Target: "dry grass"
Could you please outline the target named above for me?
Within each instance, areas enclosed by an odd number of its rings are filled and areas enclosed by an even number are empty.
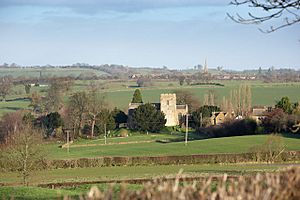
[[[92,187],[86,195],[81,197],[81,199],[90,200],[104,200],[113,199],[130,200],[139,199],[143,200],[152,199],[164,199],[168,200],[179,199],[177,200],[186,199],[209,199],[213,200],[226,199],[255,200],[264,199],[262,200],[278,199],[287,200],[300,199],[300,168],[295,168],[295,167],[276,173],[259,174],[249,177],[241,176],[237,179],[229,179],[225,173],[221,178],[214,180],[210,177],[200,182],[186,183],[181,184],[179,181],[180,173],[178,174],[178,178],[174,181],[166,181],[159,179],[146,184],[143,189],[136,191],[128,190],[124,185],[117,194],[114,192],[113,187],[102,193],[97,187]],[[71,198],[65,197],[66,200],[72,199]]]

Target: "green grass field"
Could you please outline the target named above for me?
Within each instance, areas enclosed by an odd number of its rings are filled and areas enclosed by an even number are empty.
[[[66,187],[62,189],[54,189],[35,187],[26,187],[22,186],[8,187],[0,187],[0,198],[5,199],[11,199],[22,200],[26,199],[31,200],[35,199],[37,200],[44,199],[46,200],[53,199],[57,200],[62,199],[66,196],[71,197],[77,199],[79,199],[81,195],[86,194],[90,189],[92,185],[85,184],[75,187]],[[126,184],[126,189],[133,190],[137,190],[142,188],[142,185],[130,184]],[[111,186],[112,185],[104,184],[98,184],[94,186],[96,186],[102,191],[108,190]],[[121,185],[122,184],[115,184],[113,187],[114,194],[116,194],[120,191]]]
[[[99,76],[100,75],[106,74],[105,72],[97,70],[92,69],[74,68],[29,68],[25,69],[21,68],[1,68],[0,71],[0,76],[10,76],[17,77],[21,76],[36,77],[40,77],[40,73],[43,76],[47,76],[52,77],[50,76],[62,77],[71,76],[76,77],[80,75],[81,74],[85,75],[86,74],[91,74],[91,73],[95,74]]]
[[[95,141],[87,140],[82,140],[74,144],[100,144],[97,146],[90,146],[70,147],[70,151],[68,154],[67,149],[63,149],[59,147],[59,144],[55,143],[50,143],[43,146],[47,154],[49,159],[59,159],[76,158],[89,157],[112,156],[152,156],[175,155],[207,154],[220,153],[236,153],[249,152],[253,146],[262,145],[267,139],[269,135],[260,135],[242,136],[218,138],[206,139],[189,141],[187,146],[185,146],[183,141],[179,142],[162,143],[153,141],[157,139],[163,140],[164,139],[183,139],[183,135],[172,136],[170,135],[146,135],[142,136],[131,136],[127,138],[122,138],[116,139],[108,138],[107,142],[110,143],[134,141],[140,142],[142,143],[118,144],[111,144],[103,145],[105,140],[101,139]],[[300,135],[284,135],[282,138],[287,150],[300,150]],[[150,141],[148,142],[142,142],[144,141]]]
[[[144,102],[159,102],[160,94],[163,93],[170,93],[177,89],[181,89],[189,91],[195,95],[202,103],[203,97],[209,90],[213,90],[218,98],[217,97],[218,102],[222,100],[223,96],[229,97],[231,90],[236,89],[244,82],[240,81],[224,81],[221,83],[225,84],[225,87],[215,86],[181,86],[176,82],[155,82],[152,87],[140,88],[141,90]],[[126,111],[128,109],[128,105],[131,100],[136,84],[134,81],[105,81],[99,80],[97,81],[75,81],[72,92],[83,91],[89,89],[89,85],[92,83],[98,85],[99,92],[104,94],[111,107],[117,107]],[[252,89],[252,105],[273,105],[284,96],[288,96],[292,102],[296,102],[300,100],[299,94],[300,90],[300,83],[272,83],[268,84],[257,81],[249,82],[248,80],[247,84],[250,84]],[[11,93],[7,98],[9,102],[0,102],[0,116],[7,112],[11,112],[20,109],[28,109],[29,102],[21,99],[29,97],[25,93],[24,86],[19,85],[14,87],[13,91]],[[31,91],[37,91],[44,95],[47,87],[33,87]]]
[[[192,92],[202,103],[203,101],[204,94],[207,94],[210,89],[215,92],[218,101],[220,102],[224,96],[228,98],[231,90],[237,89],[243,82],[233,81],[231,82],[225,82],[225,87],[209,86],[180,86],[176,82],[174,86],[166,86],[165,84],[161,86],[159,84],[155,86],[146,88],[141,88],[144,103],[145,102],[159,102],[160,94],[163,93],[171,93],[178,89],[181,89]],[[296,102],[300,100],[300,83],[274,84],[269,84],[257,82],[246,82],[251,84],[252,94],[252,105],[273,105],[284,96],[288,96],[292,102]],[[132,89],[106,90],[105,93],[108,100],[118,107],[123,109],[127,109],[128,105],[132,98],[133,93],[135,89],[131,88]]]
[[[224,173],[233,174],[241,174],[276,170],[289,166],[287,165],[278,165],[256,164],[234,164],[228,165],[214,164],[204,165],[196,164],[194,165],[171,165],[149,166],[138,166],[106,167],[85,168],[63,169],[36,171],[30,176],[30,184],[33,185],[44,183],[56,183],[71,182],[94,181],[124,180],[143,178],[150,178],[166,176],[173,177],[183,168],[183,174],[191,176],[198,176],[219,175]],[[12,183],[21,184],[21,179],[18,175],[18,173],[11,173],[4,173],[0,175],[0,182],[14,184]]]

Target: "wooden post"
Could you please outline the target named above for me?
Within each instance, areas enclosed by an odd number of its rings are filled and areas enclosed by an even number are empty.
[[[187,109],[186,118],[186,127],[185,140],[185,145],[187,145],[188,137],[188,105],[186,105],[186,111]]]
[[[70,131],[68,129],[67,131],[67,152],[69,155],[69,149],[70,143],[69,139],[70,135],[69,136]]]

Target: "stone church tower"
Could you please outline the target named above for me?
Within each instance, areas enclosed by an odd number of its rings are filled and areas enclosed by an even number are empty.
[[[186,105],[177,105],[176,102],[176,94],[174,93],[172,94],[161,94],[160,97],[160,103],[152,103],[153,107],[154,106],[165,114],[166,123],[165,126],[175,126],[180,125],[179,123],[180,119],[188,114],[188,106]],[[143,103],[130,103],[129,106],[128,110],[128,114],[127,127],[131,128],[133,127],[132,120],[132,115],[135,109],[136,109],[141,105],[143,105]]]
[[[179,124],[178,117],[176,101],[176,94],[161,94],[160,97],[160,110],[165,114],[165,118],[167,119],[165,126],[175,126]]]

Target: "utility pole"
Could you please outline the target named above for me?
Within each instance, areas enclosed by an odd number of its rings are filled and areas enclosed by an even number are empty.
[[[105,136],[104,134],[105,144],[107,144],[106,131],[106,123],[104,124],[104,128]]]
[[[185,140],[185,145],[187,145],[188,137],[188,105],[186,105],[186,112],[187,110],[186,115],[186,127]]]

